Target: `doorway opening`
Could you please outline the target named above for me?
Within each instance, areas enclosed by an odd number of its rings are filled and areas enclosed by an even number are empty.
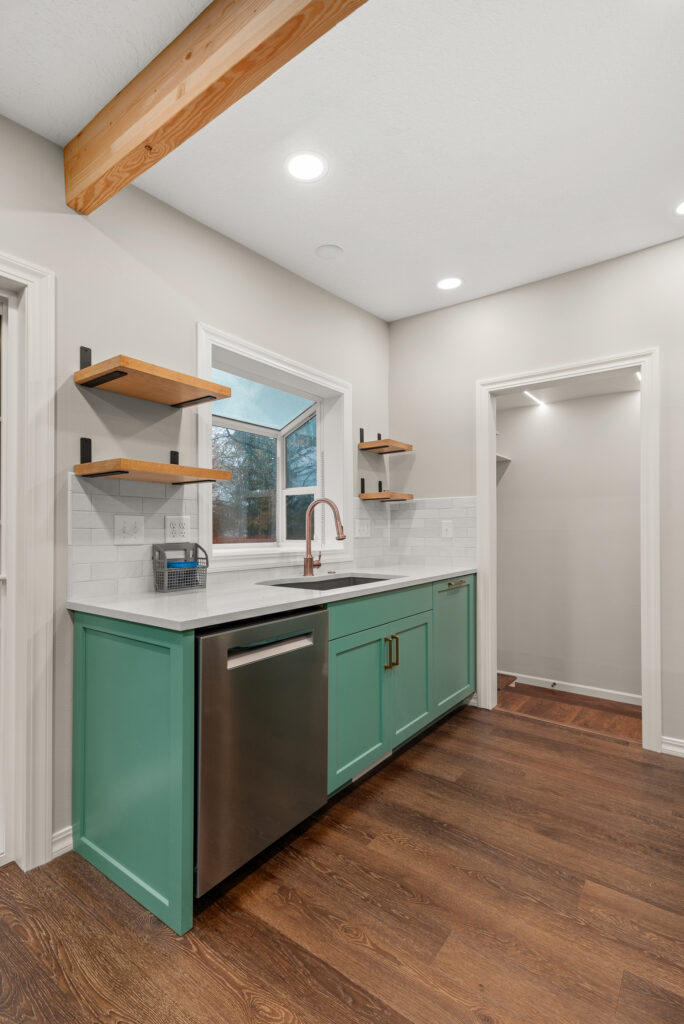
[[[657,349],[477,383],[478,561],[478,704],[530,714],[580,728],[594,723],[595,731],[619,734],[652,750],[662,750],[660,655],[659,430],[658,354]],[[549,461],[552,451],[546,446],[546,477],[553,496],[525,514],[524,479],[534,460],[528,451],[516,471],[513,451],[507,450],[504,430],[497,438],[497,423],[506,425],[511,445],[521,453],[520,440],[538,438],[540,451],[555,438],[559,450],[556,464]],[[595,449],[583,460],[563,428],[585,416],[585,441]],[[610,487],[601,477],[601,460],[613,457],[619,462]],[[578,474],[587,493],[570,502],[567,489]],[[595,588],[604,598],[593,604],[592,573],[601,571],[613,578],[602,578]],[[529,554],[536,544],[534,569],[526,565],[522,549],[527,543]],[[604,417],[619,410],[621,416],[607,427]],[[497,508],[497,481],[506,500]],[[540,621],[532,621],[525,608],[525,601]],[[548,412],[544,434],[536,429]],[[586,585],[586,608],[582,603],[582,585]],[[529,414],[538,411],[536,426]],[[511,553],[510,541],[521,546]]]
[[[565,379],[529,391],[519,387],[497,394],[497,534],[498,710],[641,744],[641,696],[639,520],[640,470],[640,375],[631,368]]]

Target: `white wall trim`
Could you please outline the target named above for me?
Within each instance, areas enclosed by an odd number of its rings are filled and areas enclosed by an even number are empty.
[[[659,349],[651,348],[640,351],[476,382],[476,448],[478,576],[477,598],[478,658],[478,698],[481,707],[494,708],[497,702],[496,537],[496,418],[495,399],[498,392],[511,387],[532,388],[561,379],[627,368],[641,371],[641,487],[640,510],[641,542],[641,629],[642,741],[644,748],[660,752],[662,745],[660,562],[660,404]]]
[[[67,852],[73,849],[73,830],[72,826],[67,826],[52,834],[51,853],[51,859],[58,857]]]
[[[684,757],[684,740],[671,737],[663,736],[661,745],[662,747],[662,753],[680,757]]]
[[[10,373],[12,381],[13,422],[17,425],[17,437],[7,445],[13,450],[7,469],[10,475],[8,495],[14,508],[8,515],[8,527],[14,519],[14,537],[7,547],[7,604],[11,609],[3,670],[9,673],[14,720],[5,715],[1,727],[14,733],[0,737],[3,744],[11,741],[14,765],[12,827],[13,857],[24,871],[49,860],[52,853],[53,692],[54,589],[55,399],[55,277],[50,271],[5,254],[0,254],[0,287],[12,297],[9,308]]]
[[[326,536],[326,542],[323,548],[326,563],[353,560],[353,485],[354,451],[352,443],[352,387],[350,383],[199,321],[197,327],[197,372],[200,377],[210,380],[213,366],[212,347],[216,346],[230,352],[238,376],[243,362],[245,376],[281,387],[283,373],[292,379],[292,390],[322,402],[318,444],[322,446],[321,459],[323,470],[322,493],[338,502],[346,530],[347,540],[342,543],[332,540],[333,532],[322,533],[323,505],[316,510],[316,534]],[[304,542],[298,547],[284,543],[279,551],[242,551],[238,548],[213,556],[209,572],[218,572],[289,565],[302,562]],[[341,427],[344,440],[342,459],[331,459],[326,452],[325,432],[328,418],[339,414],[327,411],[327,405],[339,405],[325,399],[341,400]],[[198,458],[201,465],[211,458],[211,439],[212,405],[208,403],[198,407]],[[211,487],[200,488],[199,493],[199,541],[211,551]],[[339,476],[339,480],[331,483],[331,476]],[[253,366],[256,360],[260,366],[257,372]],[[276,383],[280,374],[281,382]]]
[[[620,691],[567,682],[548,678],[525,675],[499,668],[500,673],[517,677],[515,682],[512,686],[514,690],[517,683],[593,697],[641,706],[642,702],[641,696],[624,691]]]

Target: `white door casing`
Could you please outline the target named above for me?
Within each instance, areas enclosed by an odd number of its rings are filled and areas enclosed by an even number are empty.
[[[6,415],[12,430],[7,432],[3,480],[6,491],[4,594],[5,611],[2,644],[2,716],[0,720],[0,741],[3,753],[3,775],[7,788],[7,859],[14,859],[25,871],[50,859],[52,850],[52,747],[53,713],[55,421],[55,281],[53,272],[0,252],[0,292],[7,298],[7,320],[3,342],[6,346]]]
[[[564,379],[620,369],[633,369],[641,372],[640,468],[641,474],[640,504],[642,743],[645,749],[661,752],[662,746],[660,559],[660,404],[659,349],[652,348],[638,352],[524,373],[505,378],[483,380],[476,382],[476,462],[478,577],[477,598],[477,698],[480,707],[495,708],[497,701],[497,573],[496,478],[496,396],[505,389],[538,387]]]

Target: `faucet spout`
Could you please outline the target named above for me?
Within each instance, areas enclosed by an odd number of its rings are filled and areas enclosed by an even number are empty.
[[[317,560],[313,559],[311,548],[312,542],[312,517],[314,508],[319,504],[327,504],[333,512],[336,530],[336,540],[343,541],[346,539],[338,507],[332,500],[325,498],[320,498],[313,501],[307,509],[305,518],[306,542],[304,565],[304,576],[314,576],[313,568],[320,568],[321,564],[320,552]]]

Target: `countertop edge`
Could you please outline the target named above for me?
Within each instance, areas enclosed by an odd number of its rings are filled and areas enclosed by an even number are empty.
[[[283,594],[273,594],[274,601],[261,605],[243,605],[236,608],[236,602],[248,595],[252,588],[258,588],[255,593],[262,593],[266,588],[262,582],[245,584],[244,589],[214,593],[213,598],[225,597],[226,608],[214,611],[174,618],[166,617],[157,610],[146,611],[141,604],[163,601],[171,602],[206,595],[206,591],[195,591],[190,594],[166,594],[148,593],[126,599],[81,601],[67,600],[66,605],[68,610],[166,629],[176,632],[184,632],[211,626],[290,612],[432,583],[445,579],[478,574],[475,566],[458,567],[442,571],[406,572],[400,576],[401,567],[360,569],[363,573],[392,573],[395,578],[359,587],[343,588],[333,592],[322,591],[304,596],[299,592],[282,587]]]

